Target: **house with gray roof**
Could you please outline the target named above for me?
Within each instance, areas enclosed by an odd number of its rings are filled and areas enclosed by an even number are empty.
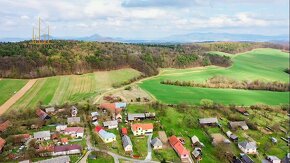
[[[72,124],[76,124],[80,123],[80,117],[68,117],[67,119],[67,123],[71,125]]]
[[[34,138],[41,141],[46,140],[50,140],[51,135],[50,132],[51,131],[38,131],[40,132],[35,132],[34,134]]]
[[[205,145],[201,142],[200,141],[198,137],[194,135],[194,136],[191,137],[192,145],[197,146],[205,147],[203,146]]]
[[[265,162],[267,163],[281,163],[281,159],[278,158],[277,156],[268,155],[268,156],[266,156],[266,161]],[[262,161],[262,162],[264,162]],[[267,161],[267,162],[266,161]]]
[[[235,130],[240,127],[244,130],[248,130],[249,129],[245,121],[236,121],[232,122],[229,122],[229,127],[234,130]]]
[[[245,163],[254,163],[254,161],[246,154],[242,153],[240,154],[242,162]]]
[[[163,145],[163,144],[160,139],[156,137],[157,138],[155,138],[151,140],[151,144],[154,150],[155,149],[162,149]]]
[[[91,115],[92,117],[99,116],[99,113],[95,111],[96,112],[91,112]]]
[[[116,120],[112,120],[114,121],[107,121],[103,122],[103,126],[108,128],[109,129],[118,128],[118,121]]]
[[[290,163],[290,153],[287,153],[285,157],[283,158],[281,162],[284,163]]]
[[[200,126],[201,125],[209,125],[210,126],[219,124],[218,123],[218,119],[216,118],[203,118],[199,119]]]
[[[143,113],[128,113],[128,121],[133,121],[145,119],[145,114]]]
[[[238,146],[240,150],[247,154],[255,154],[257,153],[257,149],[256,142],[252,142],[245,141],[238,143]]]
[[[124,150],[127,152],[129,152],[133,151],[133,146],[129,136],[125,135],[122,137],[122,142]]]
[[[45,108],[45,112],[47,113],[51,113],[55,112],[55,108],[53,107],[47,107],[49,108]]]
[[[109,143],[115,141],[116,141],[116,135],[112,133],[106,131],[102,129],[99,131],[98,132],[98,133],[100,137],[105,143]]]
[[[38,161],[35,163],[69,163],[71,161],[69,156],[61,156],[57,157],[45,160]]]
[[[78,112],[78,111],[77,107],[73,106],[71,108],[71,113],[72,117],[76,117],[76,116]]]

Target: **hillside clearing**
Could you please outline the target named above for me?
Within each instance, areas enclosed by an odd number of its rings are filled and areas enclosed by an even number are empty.
[[[198,104],[201,99],[210,99],[216,102],[227,104],[250,105],[258,103],[262,103],[272,105],[286,104],[289,103],[289,92],[278,92],[260,91],[229,89],[198,88],[183,87],[177,86],[159,84],[161,80],[170,80],[189,81],[193,80],[197,82],[203,82],[209,78],[218,75],[229,77],[238,80],[255,80],[257,79],[265,81],[274,81],[289,82],[289,75],[282,71],[289,66],[289,54],[278,50],[270,49],[255,49],[255,50],[238,55],[233,58],[233,67],[225,68],[210,66],[205,68],[177,69],[162,69],[160,75],[152,79],[143,81],[139,86],[149,92],[159,100],[165,103],[175,104],[179,103]]]

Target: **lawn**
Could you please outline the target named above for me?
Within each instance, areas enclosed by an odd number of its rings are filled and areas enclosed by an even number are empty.
[[[14,92],[16,92],[20,90],[27,82],[27,80],[8,79],[4,79],[0,80],[0,92],[1,90],[0,97],[0,105],[1,105],[6,101],[13,95],[14,95]]]
[[[228,68],[224,68],[212,66],[202,68],[178,69],[162,69],[159,76],[144,81],[139,85],[142,89],[146,90],[162,102],[172,104],[180,103],[197,104],[199,103],[201,99],[210,99],[216,102],[227,104],[250,105],[258,103],[262,103],[272,105],[286,104],[289,103],[289,92],[277,92],[249,90],[227,89],[203,88],[184,87],[178,86],[160,84],[160,81],[165,80],[193,81],[199,82],[203,82],[209,78],[217,75],[221,75],[238,80],[255,80],[257,79],[265,81],[274,81],[289,82],[289,75],[282,71],[289,66],[289,54],[278,50],[270,49],[257,49],[252,51],[241,54],[237,54],[232,57],[233,65]]]
[[[113,157],[112,157],[109,155],[104,153],[98,152],[92,152],[92,154],[97,156],[96,159],[92,159],[88,158],[87,161],[89,163],[113,163],[114,161]]]
[[[106,90],[111,89],[113,84],[124,82],[140,75],[140,72],[133,69],[120,69],[122,70],[103,71],[81,75],[76,75],[58,76],[38,79],[34,86],[18,101],[12,106],[12,109],[17,109],[34,108],[40,103],[47,105],[63,104],[67,102],[78,102],[84,100],[88,100],[92,99],[97,95]]]

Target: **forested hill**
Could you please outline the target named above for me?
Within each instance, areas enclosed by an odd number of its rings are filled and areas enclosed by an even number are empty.
[[[19,78],[31,78],[69,74],[81,74],[98,70],[108,70],[117,69],[125,67],[131,67],[141,72],[147,76],[158,74],[158,68],[170,67],[181,68],[210,65],[225,66],[231,65],[231,60],[228,56],[213,55],[207,51],[220,51],[230,53],[236,53],[250,50],[255,48],[264,47],[278,48],[282,50],[283,46],[268,43],[226,42],[190,44],[178,45],[164,45],[136,44],[114,43],[88,42],[72,41],[58,41],[54,40],[51,45],[31,45],[27,42],[9,43],[0,43],[0,77]]]

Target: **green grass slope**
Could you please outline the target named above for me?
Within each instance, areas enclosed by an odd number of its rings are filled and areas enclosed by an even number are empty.
[[[76,75],[58,76],[38,79],[38,80],[32,88],[19,100],[12,106],[12,109],[16,109],[33,108],[37,106],[40,102],[45,105],[54,104],[62,104],[66,102],[78,102],[83,100],[87,100],[93,98],[98,94],[108,89],[112,88],[113,84],[124,82],[140,75],[140,72],[133,69],[120,69],[122,70],[103,71],[81,75]]]
[[[13,94],[14,96],[14,92],[19,91],[27,82],[27,80],[21,80],[7,79],[3,79],[1,80],[0,81],[0,105],[1,105],[7,101]]]
[[[192,80],[200,82],[203,82],[209,78],[218,75],[223,75],[238,80],[255,80],[257,79],[267,81],[276,81],[289,82],[289,75],[282,71],[289,66],[289,54],[273,49],[257,49],[252,51],[237,55],[233,57],[234,65],[228,68],[214,67],[184,69],[179,70],[175,69],[165,69],[161,70],[161,75],[150,80],[147,80],[140,84],[140,87],[148,91],[149,92],[162,102],[175,104],[184,102],[191,104],[198,104],[201,99],[210,99],[216,102],[227,104],[249,105],[258,103],[262,103],[272,105],[277,105],[283,103],[289,103],[289,92],[281,92],[259,91],[248,90],[226,89],[200,88],[184,87],[179,86],[163,85],[159,82],[166,79],[173,80],[177,80],[181,81]]]

